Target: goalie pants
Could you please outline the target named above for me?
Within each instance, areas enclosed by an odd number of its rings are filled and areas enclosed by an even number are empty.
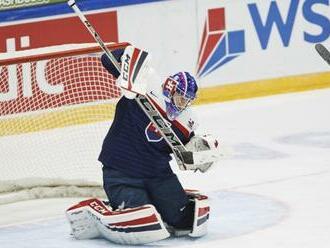
[[[133,178],[125,175],[117,170],[103,167],[103,185],[111,206],[115,209],[119,207],[129,208],[136,207],[146,204],[153,204],[161,216],[164,222],[173,227],[183,229],[187,229],[192,227],[194,215],[194,203],[190,202],[176,175],[173,173],[164,177],[150,178]]]

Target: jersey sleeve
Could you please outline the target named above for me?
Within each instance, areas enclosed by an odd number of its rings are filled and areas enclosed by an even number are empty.
[[[115,66],[111,61],[106,54],[103,54],[101,57],[101,61],[104,68],[117,79],[120,75],[120,71],[119,73]],[[116,49],[118,50],[114,50],[111,52],[118,62],[121,63],[121,58],[124,52],[124,49]]]

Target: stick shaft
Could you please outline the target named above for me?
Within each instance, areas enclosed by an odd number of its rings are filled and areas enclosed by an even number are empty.
[[[119,64],[115,58],[106,46],[105,44],[99,35],[94,28],[87,19],[84,15],[80,10],[76,4],[75,0],[69,0],[68,3],[68,4],[74,11],[78,16],[82,22],[94,38],[97,43],[99,44],[102,49],[106,54],[114,65],[118,72],[120,72],[120,68]]]
[[[138,104],[148,117],[151,121],[151,122],[155,124],[157,129],[171,148],[173,152],[175,158],[180,168],[185,170],[186,168],[183,160],[191,161],[193,160],[191,152],[187,152],[184,146],[180,140],[171,128],[171,127],[166,124],[166,122],[159,112],[154,104],[145,96],[139,94],[139,98],[135,98]],[[121,70],[119,64],[115,58],[106,46],[97,32],[77,6],[74,0],[70,0],[66,3],[71,7],[88,30],[114,65],[119,73]],[[147,104],[148,107],[146,107],[146,102]],[[162,120],[160,124],[160,120]]]
[[[316,43],[315,48],[321,57],[330,65],[330,53],[328,49],[327,51],[327,48],[321,44],[319,44],[321,43],[317,44]]]

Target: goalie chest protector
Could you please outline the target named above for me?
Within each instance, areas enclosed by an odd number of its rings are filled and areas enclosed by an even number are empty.
[[[112,168],[120,171],[129,176],[147,178],[158,176],[163,176],[172,173],[169,163],[171,159],[170,153],[172,152],[165,140],[161,136],[143,111],[138,105],[136,101],[123,97],[117,103],[115,115],[112,125],[105,138],[103,144],[99,159],[105,167]],[[174,119],[170,124],[173,130],[185,145],[193,135],[192,128],[186,127]],[[164,117],[164,111],[158,106],[157,107],[162,113]],[[188,123],[194,123],[190,118]],[[186,112],[185,110],[182,114]]]

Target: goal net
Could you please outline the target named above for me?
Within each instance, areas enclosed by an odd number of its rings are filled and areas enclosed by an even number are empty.
[[[120,90],[115,84],[115,80],[103,67],[100,61],[101,49],[94,44],[74,44],[27,50],[18,52],[0,54],[0,185],[0,204],[12,202],[26,199],[65,196],[87,196],[103,194],[101,172],[101,165],[97,160],[105,136],[111,124],[116,101],[120,96]],[[111,50],[126,47],[127,43],[106,45]]]

